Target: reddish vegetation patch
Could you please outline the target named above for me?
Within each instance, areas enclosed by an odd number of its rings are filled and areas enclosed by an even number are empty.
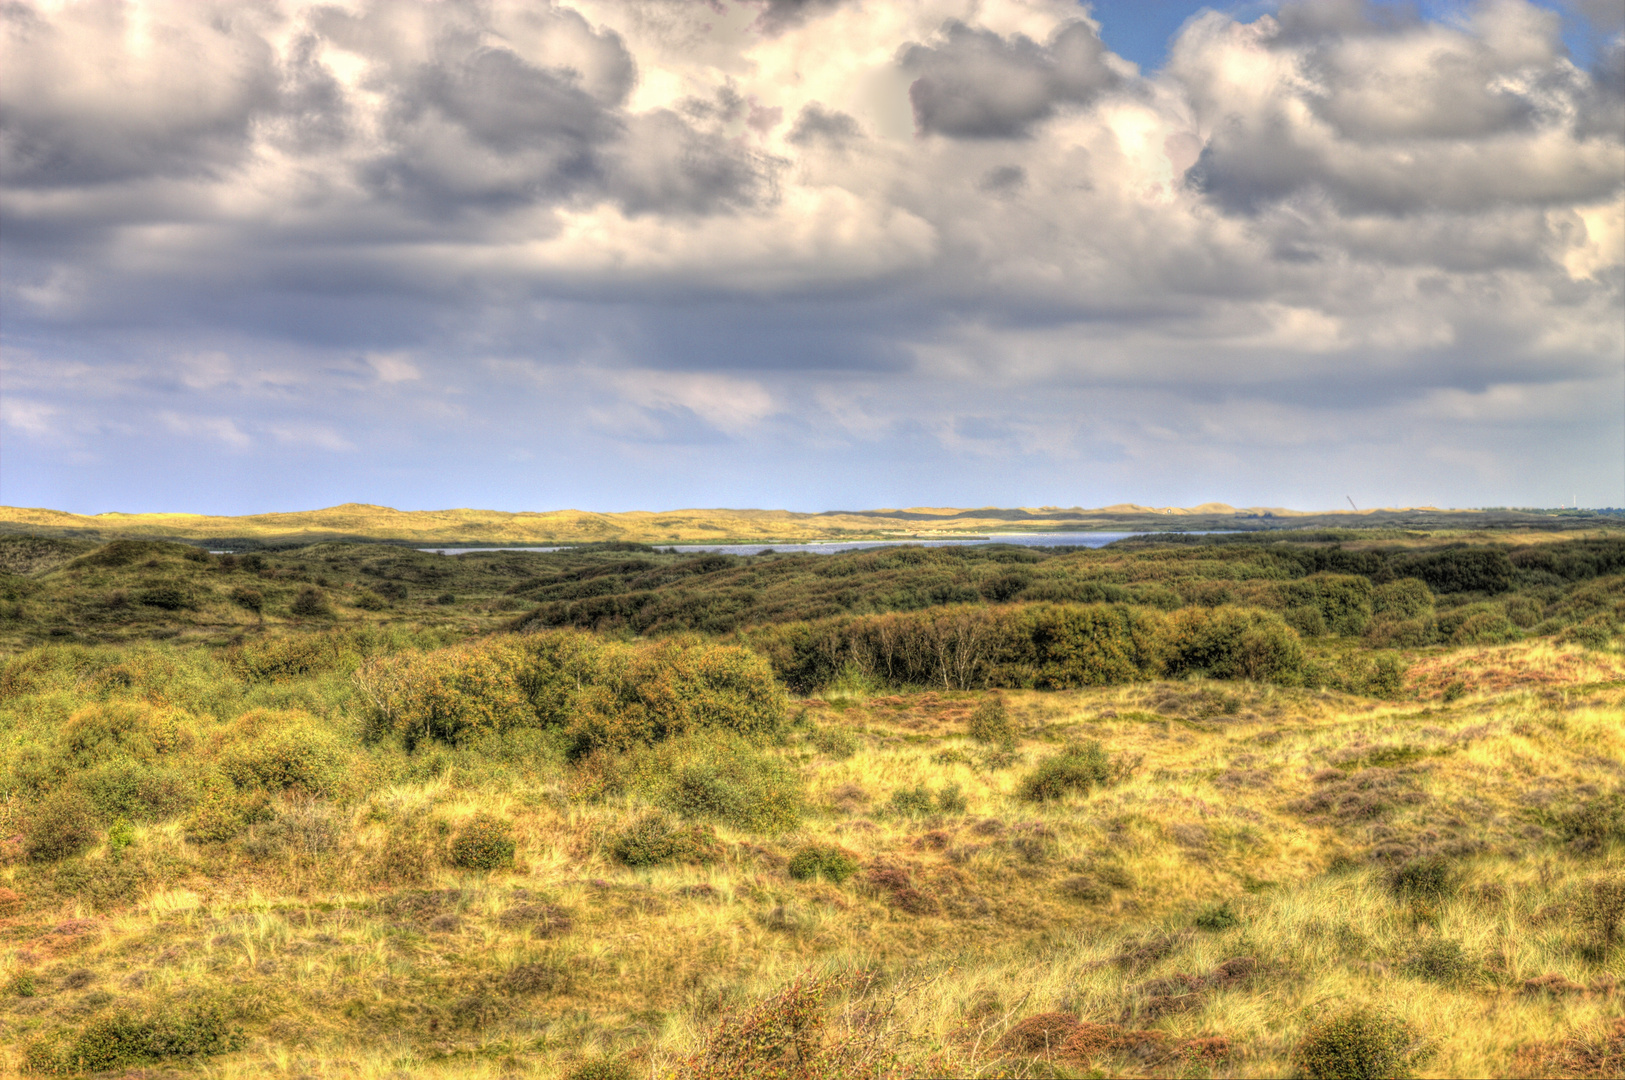
[[[10,888],[0,887],[0,915],[15,914],[23,905],[23,896]]]
[[[915,885],[909,871],[903,867],[880,863],[870,867],[864,876],[867,883],[888,897],[893,906],[909,914],[922,915],[938,911],[938,904],[935,897]]]
[[[1001,1051],[1031,1054],[1045,1054],[1059,1051],[1083,1026],[1073,1014],[1058,1012],[1033,1015],[1023,1020],[1010,1029],[1000,1040],[996,1047]]]
[[[1259,961],[1251,957],[1235,957],[1223,962],[1205,975],[1195,975],[1179,973],[1142,984],[1137,990],[1148,997],[1141,1013],[1148,1020],[1193,1009],[1201,1005],[1211,991],[1227,989],[1242,984],[1259,971]]]
[[[1521,990],[1527,994],[1546,994],[1556,996],[1584,993],[1586,988],[1557,973],[1549,973],[1542,976],[1525,980]]]
[[[69,952],[84,943],[83,938],[100,927],[96,921],[83,919],[68,919],[41,934],[33,943],[34,947],[47,956],[58,955]]]
[[[1163,1032],[1127,1029],[1117,1024],[1103,1023],[1082,1023],[1060,1049],[1061,1056],[1088,1064],[1097,1057],[1110,1053],[1128,1052],[1140,1057],[1161,1057],[1167,1037]]]
[[[1601,1080],[1625,1076],[1625,1018],[1617,1018],[1609,1025],[1578,1032],[1561,1042],[1537,1044],[1520,1049],[1516,1058],[1516,1075],[1560,1076]]]
[[[1472,653],[1456,653],[1418,662],[1406,672],[1406,685],[1417,697],[1424,699],[1443,699],[1446,688],[1459,681],[1468,692],[1494,693],[1540,686],[1571,685],[1625,677],[1625,668],[1606,657],[1578,652],[1551,652],[1532,664],[1528,649],[1515,646]]]

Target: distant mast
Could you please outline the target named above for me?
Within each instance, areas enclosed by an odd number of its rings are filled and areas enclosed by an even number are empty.
[[[1347,495],[1345,496],[1354,512],[1358,513],[1359,512],[1357,507],[1350,496]]]

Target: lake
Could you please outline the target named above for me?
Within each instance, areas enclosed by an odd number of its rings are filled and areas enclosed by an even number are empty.
[[[1066,546],[1098,548],[1119,540],[1150,534],[1117,532],[1056,532],[1052,533],[990,533],[967,537],[817,542],[793,544],[776,544],[765,542],[746,544],[685,544],[653,545],[662,550],[674,549],[680,553],[718,553],[752,555],[767,551],[778,553],[815,553],[828,554],[879,547],[909,545],[933,547],[1000,543],[1022,546]],[[500,551],[557,552],[565,547],[531,547],[445,548],[422,548],[418,550],[451,555],[458,555],[483,551]]]

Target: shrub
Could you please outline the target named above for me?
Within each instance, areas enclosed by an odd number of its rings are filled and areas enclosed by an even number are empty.
[[[455,832],[448,848],[448,859],[453,866],[464,869],[481,870],[494,870],[511,865],[516,849],[511,822],[485,813],[478,813]]]
[[[1199,929],[1211,932],[1221,932],[1239,926],[1242,921],[1239,915],[1234,909],[1229,900],[1223,902],[1207,906],[1198,913],[1194,920],[1194,925]]]
[[[1580,923],[1590,937],[1587,949],[1597,960],[1605,963],[1619,942],[1625,919],[1625,877],[1614,875],[1591,880],[1585,884],[1576,905]]]
[[[1402,574],[1420,579],[1436,593],[1475,592],[1497,594],[1508,591],[1514,586],[1514,568],[1506,552],[1499,549],[1469,549],[1464,548],[1410,558],[1399,563],[1396,568]]]
[[[1411,860],[1395,868],[1389,875],[1388,886],[1395,896],[1406,900],[1437,901],[1453,897],[1459,886],[1459,878],[1450,861],[1440,854]]]
[[[1061,798],[1075,792],[1086,793],[1096,786],[1105,784],[1111,776],[1111,762],[1099,742],[1090,741],[1080,745],[1073,745],[1043,761],[1021,781],[1018,787],[1018,796],[1029,801],[1048,801]]]
[[[675,862],[704,864],[715,860],[720,852],[713,829],[707,825],[696,824],[680,825],[661,813],[642,817],[614,836],[609,844],[611,856],[627,866],[640,867]]]
[[[893,812],[906,816],[918,816],[931,813],[935,804],[931,791],[925,784],[919,784],[912,788],[902,788],[894,790],[889,799],[889,805]]]
[[[1288,622],[1292,621],[1291,611],[1317,611],[1322,632],[1355,637],[1364,631],[1373,614],[1373,590],[1369,579],[1358,575],[1320,573],[1280,586],[1279,592],[1289,609]]]
[[[835,760],[844,760],[853,756],[857,751],[859,744],[857,737],[849,731],[841,727],[826,726],[818,729],[811,738],[812,745],[821,752]]]
[[[1408,577],[1385,583],[1372,590],[1371,599],[1373,614],[1380,619],[1406,620],[1419,618],[1432,612],[1434,607],[1434,595],[1425,582],[1418,578]]]
[[[24,854],[29,860],[37,862],[54,861],[78,854],[91,846],[98,837],[97,824],[80,793],[72,789],[62,788],[51,792],[37,805],[30,819],[24,843]]]
[[[977,742],[999,745],[1010,745],[1015,741],[1014,733],[1003,697],[993,696],[983,700],[972,713],[967,723],[967,734]]]
[[[264,596],[261,590],[240,586],[233,589],[230,594],[230,598],[234,604],[256,614],[261,614],[264,604]]]
[[[1313,1080],[1379,1080],[1383,1078],[1407,1078],[1413,1075],[1412,1064],[1421,1057],[1419,1042],[1406,1024],[1369,1007],[1359,1007],[1335,1014],[1313,1024],[1296,1050],[1295,1061],[1302,1075]]]
[[[656,802],[685,817],[715,820],[743,830],[774,833],[792,828],[801,816],[804,800],[801,779],[780,762],[752,750],[747,744],[717,739],[684,740],[673,747],[675,752],[654,756],[681,762],[668,773],[670,779],[657,789]]]
[[[1159,642],[1163,629],[1163,617],[1156,612],[1114,603],[1085,605],[1035,605],[1023,610],[1019,620],[1007,635],[1013,639],[1004,649],[1006,663],[1024,664],[1036,670],[1036,684],[1053,690],[1131,682],[1153,676],[1158,666]]]
[[[146,589],[137,594],[137,599],[141,604],[171,611],[181,610],[192,606],[188,593],[181,587],[174,585],[161,585]]]
[[[938,811],[947,814],[964,814],[968,808],[968,803],[958,783],[952,783],[944,786],[937,794],[936,800]]]
[[[220,767],[237,788],[244,790],[257,789],[269,792],[292,791],[312,796],[334,796],[345,784],[353,764],[352,755],[336,732],[301,710],[258,710],[242,714],[216,741],[221,744]]]
[[[353,601],[354,606],[369,611],[381,611],[387,606],[385,599],[377,593],[369,589],[360,589],[355,593]]]
[[[1243,679],[1291,684],[1301,679],[1305,653],[1296,633],[1275,613],[1249,609],[1225,608],[1210,609],[1190,608],[1175,613],[1169,620],[1166,642],[1166,665],[1169,676],[1203,675],[1220,679]]]
[[[1425,940],[1405,961],[1403,966],[1407,972],[1425,980],[1448,986],[1455,986],[1469,981],[1477,969],[1477,965],[1457,941],[1440,938]]]
[[[33,1042],[24,1053],[25,1069],[35,1073],[71,1075],[143,1065],[176,1058],[192,1058],[232,1052],[246,1043],[241,1030],[229,1024],[219,1006],[204,1005],[186,1007],[172,1014],[139,1017],[124,1011],[99,1017],[73,1029],[61,1030]]]
[[[811,844],[798,849],[788,864],[788,874],[798,880],[824,879],[841,885],[858,870],[859,864],[853,856],[838,846]]]
[[[1502,644],[1518,640],[1520,634],[1517,628],[1504,613],[1492,610],[1478,610],[1466,615],[1449,632],[1449,642],[1454,645]],[[1445,632],[1442,624],[1440,632]]]
[[[331,618],[334,613],[325,596],[320,590],[312,586],[308,586],[300,591],[290,605],[290,611],[294,616],[304,618]]]
[[[1581,852],[1596,852],[1612,842],[1625,840],[1625,787],[1591,797],[1563,815],[1558,822],[1560,834]]]
[[[609,1057],[599,1057],[579,1063],[565,1075],[565,1080],[635,1080],[635,1074],[632,1066],[622,1059]]]

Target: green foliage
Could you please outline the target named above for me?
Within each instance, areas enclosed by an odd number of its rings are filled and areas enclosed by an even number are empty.
[[[781,762],[759,753],[743,742],[702,738],[673,745],[674,753],[658,755],[677,766],[668,772],[669,780],[656,786],[654,797],[658,804],[687,818],[712,820],[743,830],[776,834],[794,827],[803,812],[804,798],[801,778]]]
[[[1406,577],[1376,586],[1371,592],[1371,605],[1374,616],[1380,619],[1416,619],[1431,613],[1435,605],[1433,593],[1420,578]]]
[[[1043,761],[1019,782],[1017,793],[1024,800],[1037,802],[1057,800],[1073,793],[1088,793],[1093,787],[1106,785],[1112,774],[1111,763],[1100,743],[1092,740],[1079,745],[1072,745]]]
[[[1342,1011],[1312,1024],[1294,1055],[1300,1074],[1310,1080],[1382,1080],[1414,1076],[1412,1065],[1421,1058],[1419,1041],[1406,1024],[1367,1006]]]
[[[27,968],[18,968],[6,984],[6,992],[18,997],[29,998],[36,996],[38,990],[36,977],[33,971]]]
[[[301,711],[256,709],[243,714],[233,722],[228,732],[218,740],[221,744],[219,761],[222,771],[241,790],[256,789],[271,793],[291,791],[307,795],[329,797],[341,793],[353,766],[353,755],[343,738],[328,725]]]
[[[1014,741],[1014,732],[1003,697],[993,696],[981,701],[968,719],[966,732],[974,741],[998,745],[1011,745]]]
[[[1558,824],[1561,835],[1582,852],[1595,852],[1614,842],[1625,841],[1625,787],[1591,796],[1561,816]]]
[[[334,612],[324,593],[312,586],[301,589],[289,606],[290,614],[300,618],[330,618],[334,616]]]
[[[838,846],[810,844],[799,847],[788,863],[788,874],[798,880],[824,879],[841,885],[860,868],[855,857]]]
[[[815,731],[810,740],[813,746],[825,755],[837,760],[846,760],[853,756],[859,748],[859,740],[850,730],[836,726],[824,726]]]
[[[1575,906],[1578,918],[1587,938],[1586,947],[1591,956],[1600,962],[1607,962],[1620,942],[1625,925],[1625,877],[1616,873],[1595,878],[1584,883]]]
[[[478,813],[468,820],[454,833],[448,848],[448,861],[455,867],[474,870],[493,870],[511,866],[516,848],[510,821],[485,813]]]
[[[1358,636],[1365,630],[1372,617],[1374,609],[1374,589],[1369,579],[1357,575],[1321,573],[1300,580],[1282,584],[1277,591],[1281,603],[1287,608],[1287,622],[1302,633],[1305,626],[1314,628],[1309,637],[1327,633],[1344,636]]]
[[[1213,609],[1188,608],[1175,613],[1169,620],[1166,642],[1166,672],[1171,676],[1200,675],[1220,679],[1235,679],[1292,684],[1301,680],[1305,655],[1297,633],[1276,614],[1262,610],[1225,608]]]
[[[244,586],[237,586],[230,592],[230,599],[236,605],[259,615],[263,610],[265,598],[261,590]]]
[[[132,823],[123,817],[116,818],[109,828],[107,836],[107,845],[109,857],[116,861],[122,858],[123,854],[134,842],[134,829]]]
[[[1458,941],[1444,938],[1430,938],[1421,942],[1417,948],[1403,963],[1405,971],[1419,978],[1445,986],[1457,986],[1468,982],[1477,974],[1479,967]]]
[[[703,864],[715,861],[721,854],[712,826],[696,823],[681,824],[662,812],[640,817],[610,839],[609,852],[616,860],[628,866],[642,867],[671,863]]]
[[[1243,922],[1229,900],[1207,906],[1195,915],[1194,924],[1198,929],[1211,932],[1221,932],[1238,926]]]
[[[826,1014],[833,999],[847,986],[840,976],[797,979],[774,994],[722,1017],[707,1034],[701,1049],[681,1064],[677,1075],[683,1080],[822,1080],[829,1077],[874,1077],[894,1075],[898,1063],[892,1043],[882,1032],[889,1010],[884,1007],[868,1009],[858,1022],[833,1031]]]
[[[1481,592],[1494,595],[1508,591],[1513,587],[1515,570],[1507,552],[1499,548],[1477,549],[1463,547],[1430,554],[1413,556],[1399,560],[1395,570],[1399,575],[1419,578],[1435,593]]]
[[[78,854],[91,846],[98,837],[97,823],[80,793],[70,788],[61,788],[47,794],[35,807],[29,819],[23,847],[25,857],[34,862],[54,861]]]
[[[573,1067],[565,1076],[565,1080],[635,1080],[635,1073],[631,1065],[622,1059],[610,1057],[599,1057],[582,1062]]]
[[[919,816],[931,813],[935,807],[935,800],[929,788],[923,784],[919,784],[912,788],[902,788],[894,790],[889,799],[889,806],[894,813],[905,816]]]
[[[180,1007],[173,1012],[139,1016],[124,1011],[98,1017],[73,1028],[59,1030],[33,1041],[24,1052],[24,1067],[29,1072],[52,1075],[71,1075],[222,1054],[241,1048],[246,1043],[242,1032],[228,1021],[221,1007],[207,1004]]]
[[[1389,889],[1400,899],[1436,902],[1454,896],[1460,885],[1459,873],[1449,859],[1441,855],[1432,855],[1411,860],[1400,865],[1390,872],[1388,879]]]

